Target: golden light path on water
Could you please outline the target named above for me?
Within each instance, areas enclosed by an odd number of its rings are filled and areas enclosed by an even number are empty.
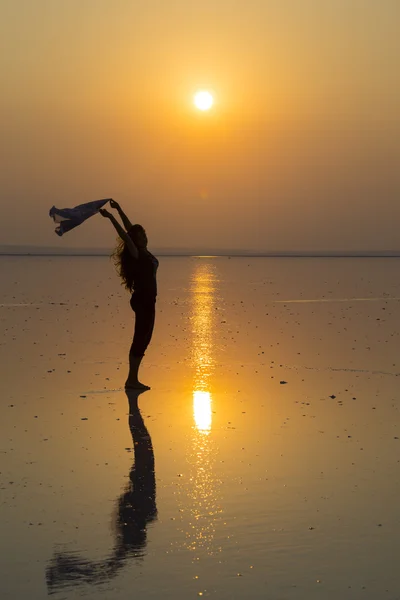
[[[215,267],[211,260],[205,263],[201,262],[197,264],[192,281],[192,327],[193,343],[192,347],[193,363],[195,369],[193,399],[193,411],[195,423],[198,431],[209,434],[212,424],[212,400],[209,387],[213,368],[214,358],[213,360],[214,308],[216,280]]]
[[[211,391],[212,376],[214,368],[214,319],[217,282],[216,265],[212,259],[198,259],[192,277],[191,293],[192,365],[194,370],[193,385],[193,426],[188,453],[190,476],[188,494],[190,522],[186,532],[186,546],[195,553],[201,549],[210,554],[220,550],[214,543],[216,521],[221,513],[221,509],[218,503],[218,491],[220,482],[216,477],[214,468],[216,449],[212,434],[213,401]]]

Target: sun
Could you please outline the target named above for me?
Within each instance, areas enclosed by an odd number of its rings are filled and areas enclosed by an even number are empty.
[[[194,96],[194,103],[196,107],[200,110],[205,111],[209,110],[214,104],[214,99],[212,95],[209,91],[203,90],[198,90]]]

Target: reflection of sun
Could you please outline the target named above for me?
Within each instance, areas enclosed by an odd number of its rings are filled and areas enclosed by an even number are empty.
[[[191,434],[191,444],[185,453],[190,467],[190,476],[187,481],[187,499],[186,504],[188,517],[185,546],[193,552],[193,561],[198,561],[205,551],[209,556],[221,551],[215,542],[217,526],[221,519],[221,512],[219,490],[221,483],[215,471],[215,458],[218,450],[212,431],[213,402],[210,383],[215,366],[214,353],[215,317],[216,291],[218,283],[214,261],[201,259],[196,264],[193,272],[191,289],[192,303],[191,317],[192,335],[192,364],[194,371],[192,402],[193,426]]]
[[[212,95],[209,91],[203,90],[197,91],[194,97],[194,103],[196,107],[200,110],[204,111],[208,110],[213,106],[214,100]]]
[[[193,337],[192,356],[193,365],[195,370],[194,393],[194,402],[196,398],[195,394],[207,392],[210,397],[209,390],[209,381],[214,367],[213,350],[213,342],[215,310],[214,304],[215,300],[215,287],[216,283],[215,266],[210,263],[204,263],[200,262],[197,266],[193,279],[192,288],[193,297],[192,322],[192,333]]]
[[[198,431],[202,433],[209,434],[211,427],[212,420],[211,401],[211,396],[209,392],[203,391],[193,391],[193,410],[195,423]]]

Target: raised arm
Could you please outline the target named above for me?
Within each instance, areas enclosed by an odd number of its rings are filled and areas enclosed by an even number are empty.
[[[110,202],[110,206],[118,211],[120,217],[127,232],[128,232],[132,225],[129,219],[123,211],[119,203],[111,199]]]
[[[110,212],[105,209],[100,209],[100,214],[104,217],[109,218],[117,232],[120,237],[125,243],[131,254],[133,258],[138,259],[138,250],[132,239],[130,237],[120,224]]]

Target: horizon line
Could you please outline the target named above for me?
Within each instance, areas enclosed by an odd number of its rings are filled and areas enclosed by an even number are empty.
[[[222,250],[215,252],[195,252],[183,251],[179,252],[169,251],[154,251],[158,256],[169,257],[173,257],[216,258],[220,257],[231,258],[304,258],[400,258],[400,251],[297,251],[263,252],[256,252],[236,251],[230,252]],[[80,249],[77,251],[64,252],[28,251],[6,251],[0,250],[0,256],[42,257],[40,256],[57,257],[110,257],[112,252],[84,250]]]

